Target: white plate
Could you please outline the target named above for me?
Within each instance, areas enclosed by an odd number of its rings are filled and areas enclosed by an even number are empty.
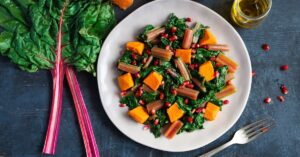
[[[104,42],[98,61],[97,74],[98,83],[102,104],[105,111],[112,122],[120,131],[133,140],[144,145],[161,150],[173,152],[189,151],[206,145],[215,140],[231,128],[241,115],[245,107],[250,92],[251,82],[251,65],[249,56],[247,50],[243,41],[239,35],[229,23],[216,13],[208,8],[196,2],[185,0],[158,0],[149,3],[141,7],[129,15],[114,28]],[[143,126],[132,120],[127,114],[127,108],[123,108],[119,107],[120,93],[116,80],[117,76],[116,63],[121,55],[120,53],[125,47],[126,42],[135,40],[135,38],[147,24],[160,25],[164,23],[170,14],[173,13],[180,17],[191,17],[193,21],[200,22],[211,27],[212,32],[217,38],[219,43],[225,43],[229,45],[230,49],[227,55],[239,63],[239,69],[233,82],[238,89],[237,93],[229,97],[230,104],[223,107],[216,120],[211,122],[205,122],[204,129],[188,133],[183,133],[176,136],[171,141],[164,137],[156,138],[148,131],[142,130]]]

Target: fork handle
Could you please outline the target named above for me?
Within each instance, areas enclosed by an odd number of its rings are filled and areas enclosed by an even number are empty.
[[[232,145],[233,144],[235,143],[231,140],[232,141],[229,141],[226,143],[208,152],[202,155],[198,156],[199,157],[210,157],[221,151],[226,148]]]

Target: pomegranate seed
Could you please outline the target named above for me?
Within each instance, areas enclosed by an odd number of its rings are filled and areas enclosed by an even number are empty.
[[[143,90],[138,90],[135,95],[137,97],[141,97],[143,93]]]
[[[195,69],[194,64],[190,64],[189,67],[192,71],[193,70]]]
[[[256,76],[256,72],[254,70],[251,74],[252,77],[255,77]]]
[[[201,45],[200,48],[207,49],[208,49],[208,46],[206,45]]]
[[[194,85],[193,84],[189,84],[185,86],[188,88],[189,88],[193,89],[194,87]]]
[[[285,100],[284,96],[278,96],[277,98],[280,102],[284,102]]]
[[[148,125],[144,125],[143,128],[143,130],[149,130],[150,128],[150,126]]]
[[[132,65],[136,65],[137,64],[135,60],[134,59],[131,63]]]
[[[271,103],[271,98],[269,97],[267,97],[264,99],[264,103],[268,104]]]
[[[171,92],[172,95],[177,95],[177,91],[176,90],[172,88],[170,92]]]
[[[167,50],[170,50],[171,46],[170,48],[170,45],[168,45],[164,48]]]
[[[184,101],[184,105],[185,103],[186,105],[189,103],[189,99],[185,99]]]
[[[137,59],[137,55],[133,53],[132,52],[132,57],[135,61]]]
[[[220,76],[218,75],[220,75],[218,71],[216,71],[214,73],[214,77],[216,78]]]
[[[151,55],[151,50],[147,49],[146,52],[148,55]]]
[[[262,49],[265,51],[269,51],[270,50],[270,46],[266,43],[262,45]]]
[[[159,62],[158,60],[154,60],[153,65],[156,66],[160,63]]]
[[[229,104],[229,100],[224,100],[223,103],[224,105]]]
[[[177,31],[177,28],[173,26],[171,29],[171,32],[174,33]]]
[[[177,36],[175,35],[171,36],[169,39],[170,41],[174,41],[177,40]]]
[[[283,65],[279,68],[283,71],[287,71],[289,67],[287,66],[289,65]]]
[[[151,111],[152,116],[153,115],[157,113],[156,112],[153,108]]]
[[[193,123],[193,119],[190,115],[188,118],[187,116],[187,120],[189,123]]]
[[[156,127],[159,123],[159,119],[155,119],[154,124]]]
[[[163,100],[165,95],[164,94],[163,92],[160,92],[159,99],[162,100]]]
[[[281,87],[280,88],[282,93],[286,95],[287,93],[288,95],[288,90],[286,86],[285,85],[281,85]]]
[[[163,38],[168,38],[168,34],[166,33],[162,33],[161,36]]]
[[[188,17],[184,20],[187,22],[191,22],[193,20],[189,17]]]
[[[185,81],[184,81],[182,85],[186,86],[187,85],[191,83],[187,80]]]
[[[141,76],[142,75],[138,72],[134,74],[135,78],[140,78]]]
[[[196,44],[195,48],[196,46],[196,48],[200,48],[200,44]]]
[[[120,95],[123,96],[125,96],[127,93],[127,91],[121,91]]]
[[[139,100],[139,104],[144,105],[145,105],[145,101],[143,100]]]
[[[217,62],[215,63],[216,67],[220,67],[223,66],[219,63]]]
[[[171,105],[171,103],[169,102],[165,102],[165,106],[168,107],[172,106]]]
[[[210,59],[211,61],[215,61],[216,59],[216,57],[211,57]]]
[[[196,53],[196,50],[194,49],[191,50],[192,53]]]
[[[123,103],[122,103],[118,105],[120,106],[118,107],[125,107],[127,105]]]
[[[143,58],[142,62],[144,65],[147,61],[147,58]]]
[[[143,88],[141,84],[138,88],[138,90],[143,90]]]
[[[202,107],[201,107],[197,109],[196,112],[197,113],[201,113],[202,112],[204,108]]]
[[[196,44],[194,43],[192,43],[191,48],[194,49],[196,48]]]
[[[164,86],[165,82],[163,80],[160,85],[160,86]]]

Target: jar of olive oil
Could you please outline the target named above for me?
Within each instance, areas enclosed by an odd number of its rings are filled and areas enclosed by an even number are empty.
[[[231,14],[232,20],[238,25],[244,28],[252,28],[257,26],[262,23],[262,22],[267,16],[271,8],[272,4],[272,0],[234,0],[234,3],[232,7]]]

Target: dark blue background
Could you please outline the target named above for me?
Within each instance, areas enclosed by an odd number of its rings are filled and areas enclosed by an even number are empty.
[[[247,145],[236,145],[215,156],[224,157],[251,157],[258,156],[273,157],[277,156],[292,157],[300,156],[300,106],[299,102],[300,88],[300,17],[300,0],[273,0],[273,6],[269,16],[261,27],[254,29],[244,29],[236,28],[245,42],[250,54],[253,68],[258,74],[253,80],[251,93],[246,108],[238,122],[223,136],[209,145],[193,151],[181,153],[171,153],[155,150],[134,142],[121,133],[117,129],[110,121],[102,108],[98,92],[96,79],[87,73],[78,73],[79,82],[89,111],[100,153],[102,157],[120,157],[143,156],[156,157],[160,156],[169,157],[194,157],[215,147],[230,139],[235,130],[248,123],[262,117],[268,116],[276,119],[277,127],[259,139]],[[5,57],[0,57],[0,156],[30,157],[43,156],[41,153],[47,126],[51,97],[52,80],[49,71],[42,71],[32,74],[21,71]],[[63,157],[77,157],[86,156],[81,135],[69,89],[65,87],[63,98],[63,108],[56,156]],[[198,2],[212,9],[229,21],[230,10],[233,0],[199,0]],[[116,7],[118,22],[135,9],[147,2],[146,0],[135,0],[134,6],[126,11],[121,11]],[[284,103],[280,103],[276,98],[281,93],[279,87],[282,82],[289,88],[289,92]],[[260,45],[265,42],[270,44],[271,48],[270,52],[263,52]],[[263,99],[267,96],[273,97],[273,103],[269,105],[264,104]],[[279,68],[283,64],[289,64],[289,71],[282,72]]]

